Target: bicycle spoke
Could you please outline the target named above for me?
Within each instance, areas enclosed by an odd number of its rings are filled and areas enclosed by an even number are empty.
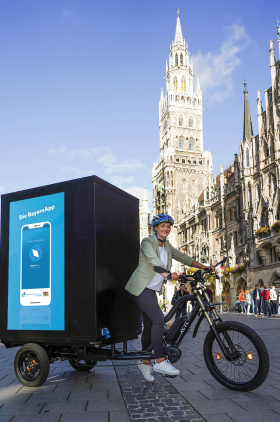
[[[251,340],[244,334],[233,329],[220,333],[221,340],[227,349],[232,353],[237,355],[233,360],[229,361],[225,359],[215,338],[213,342],[212,347],[212,356],[215,366],[222,376],[232,381],[239,383],[245,383],[250,381],[257,374],[259,366],[259,360],[257,351]],[[250,352],[253,356],[254,362],[250,361],[248,355]],[[230,340],[230,345],[226,338],[226,334]],[[219,359],[217,358],[219,353]]]

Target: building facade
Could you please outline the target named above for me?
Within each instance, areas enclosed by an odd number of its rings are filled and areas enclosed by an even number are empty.
[[[244,104],[243,135],[240,145],[239,154],[235,154],[231,165],[225,169],[221,166],[219,175],[213,178],[211,151],[203,151],[202,107],[202,92],[197,78],[196,90],[193,90],[193,65],[189,58],[188,48],[182,36],[180,20],[178,12],[175,39],[170,50],[169,62],[166,66],[166,95],[162,91],[159,106],[160,163],[154,163],[152,177],[154,194],[153,213],[166,212],[176,217],[171,242],[183,252],[206,264],[216,263],[226,256],[227,260],[226,268],[218,269],[220,280],[210,280],[210,286],[217,300],[223,295],[223,300],[233,306],[241,289],[254,287],[257,283],[261,285],[275,283],[280,287],[280,99],[280,60],[276,60],[272,40],[269,52],[271,75],[271,87],[264,92],[265,106],[263,110],[260,91],[257,91],[258,135],[254,136],[248,99],[247,82],[244,83]],[[186,269],[183,265],[174,262],[173,270],[180,272]],[[278,42],[280,55],[280,39]]]
[[[166,91],[165,96],[162,88],[159,104],[160,159],[160,163],[154,163],[152,172],[153,192],[153,215],[162,212],[166,212],[174,216],[176,222],[180,220],[182,214],[193,207],[212,173],[212,157],[210,151],[203,151],[203,123],[202,94],[198,76],[196,80],[196,86],[194,87],[193,63],[189,56],[188,47],[183,37],[178,9],[175,36],[170,48],[169,59],[166,63]],[[171,242],[176,245],[178,239],[174,235]]]
[[[139,209],[140,229],[140,242],[141,242],[143,238],[147,237],[151,234],[150,215],[150,210],[148,204],[148,200],[146,187],[145,185],[144,190],[143,199],[139,199]]]

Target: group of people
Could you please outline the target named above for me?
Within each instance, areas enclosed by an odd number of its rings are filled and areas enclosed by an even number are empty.
[[[246,314],[254,313],[256,317],[259,316],[265,316],[269,315],[269,317],[278,315],[278,310],[280,302],[280,289],[276,293],[275,286],[273,284],[269,290],[266,284],[261,292],[259,285],[255,285],[255,287],[251,291],[247,289],[245,293],[242,289],[239,295],[239,300],[241,309],[241,313],[248,313]]]

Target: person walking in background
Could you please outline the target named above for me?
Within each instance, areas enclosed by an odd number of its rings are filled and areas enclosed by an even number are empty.
[[[239,294],[239,298],[241,309],[241,313],[245,313],[246,301],[246,296],[243,290],[243,288]]]
[[[261,292],[258,285],[255,285],[255,289],[253,293],[253,296],[255,315],[257,318],[257,314],[261,315]]]
[[[254,312],[255,306],[254,305],[253,294],[255,289],[253,288],[250,293],[251,298],[252,312],[253,314]]]
[[[251,298],[250,291],[247,289],[245,293],[246,293],[246,302],[247,310],[247,314],[250,314],[251,302]]]
[[[277,294],[275,289],[275,285],[272,284],[271,286],[270,293],[270,302],[272,315],[276,316],[278,313],[278,305]]]
[[[264,313],[266,317],[268,312],[270,318],[271,316],[271,309],[269,301],[270,295],[270,293],[267,287],[265,284],[264,289],[261,293],[261,295],[263,299],[263,303]]]

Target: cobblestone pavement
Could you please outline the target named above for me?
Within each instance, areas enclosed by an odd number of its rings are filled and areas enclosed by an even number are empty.
[[[183,352],[182,358],[176,365],[181,371],[181,375],[173,379],[165,378],[157,374],[155,383],[146,382],[135,364],[115,361],[113,366],[110,361],[97,364],[94,371],[83,373],[73,370],[67,362],[57,362],[51,366],[50,376],[44,385],[39,388],[24,388],[16,379],[13,368],[13,360],[17,349],[7,349],[0,345],[0,422],[70,422],[74,421],[127,422],[134,420],[148,422],[167,421],[165,422],[193,421],[224,422],[228,421],[243,422],[280,422],[280,318],[261,318],[233,313],[222,316],[224,320],[237,320],[249,325],[259,333],[267,345],[271,361],[271,368],[268,378],[260,388],[250,393],[240,393],[226,389],[216,382],[207,370],[202,354],[204,338],[208,330],[207,323],[203,322],[196,338],[192,340],[191,333],[187,334],[181,347]],[[139,348],[139,339],[130,343],[134,347]]]

